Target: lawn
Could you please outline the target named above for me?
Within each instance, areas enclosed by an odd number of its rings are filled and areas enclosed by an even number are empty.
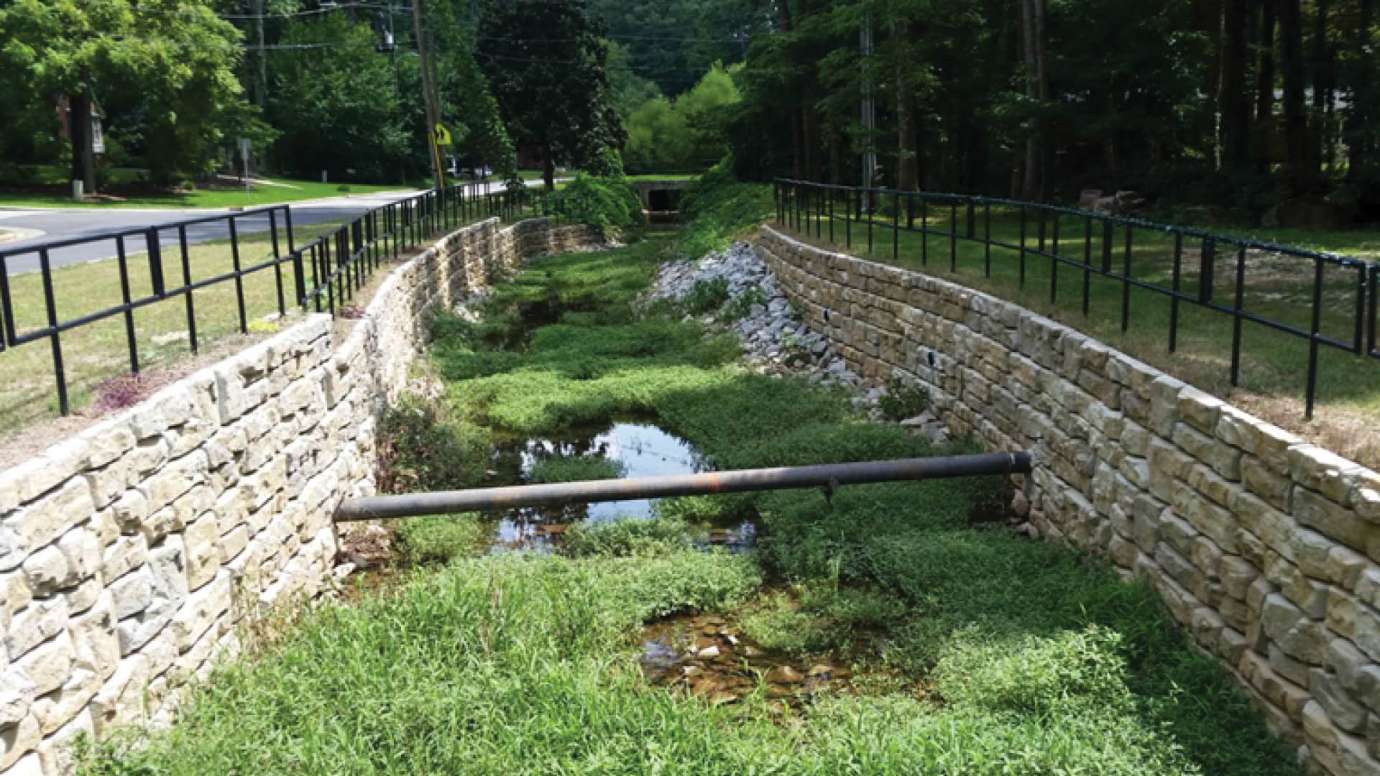
[[[1104,563],[970,519],[976,507],[1004,494],[994,481],[949,480],[850,487],[827,498],[816,490],[670,500],[650,522],[589,529],[563,553],[476,555],[476,528],[493,524],[481,517],[433,518],[403,533],[410,551],[451,562],[414,571],[394,590],[307,612],[292,632],[248,659],[223,667],[183,707],[173,728],[100,746],[84,767],[86,773],[642,773],[1287,774],[1297,773],[1290,749],[1272,738],[1223,670],[1192,648],[1147,586],[1123,583]],[[934,448],[895,425],[858,416],[846,396],[797,379],[758,375],[739,364],[737,342],[711,335],[677,309],[637,310],[633,303],[671,247],[663,235],[612,251],[544,258],[495,290],[478,325],[447,317],[438,321],[433,364],[448,386],[440,411],[455,433],[475,438],[556,438],[573,427],[634,415],[689,440],[718,469],[934,454],[971,447]],[[643,625],[686,611],[715,612],[773,650],[823,655],[851,666],[852,690],[820,692],[801,704],[774,702],[763,686],[740,701],[724,703],[648,684],[638,665]],[[677,524],[738,519],[756,518],[761,537],[755,554],[689,550]],[[455,487],[482,478],[488,457],[456,461]],[[435,529],[445,518],[461,522],[454,530]]]
[[[255,185],[247,191],[228,182],[188,191],[162,192],[139,182],[138,171],[113,170],[109,184],[102,191],[122,199],[116,201],[76,202],[71,199],[66,170],[45,166],[35,170],[33,180],[21,183],[0,181],[0,207],[121,208],[173,208],[206,209],[245,208],[280,203],[412,189],[409,185],[396,184],[324,183],[317,181],[269,178],[270,184]]]
[[[1239,387],[1230,384],[1233,317],[1188,304],[1180,305],[1176,352],[1169,352],[1170,298],[1135,287],[1129,293],[1129,327],[1122,331],[1122,283],[1090,272],[1086,280],[1083,270],[1027,253],[1023,277],[1018,251],[994,246],[987,275],[987,256],[981,238],[987,228],[980,208],[975,215],[976,240],[965,240],[967,225],[963,208],[957,209],[957,240],[950,239],[951,215],[947,207],[932,206],[924,217],[930,233],[906,230],[903,205],[902,227],[894,236],[890,211],[870,223],[845,220],[841,201],[833,217],[810,218],[808,230],[790,231],[810,243],[917,270],[1011,300],[1096,337],[1198,387],[1228,399],[1279,425],[1371,466],[1380,465],[1380,438],[1370,431],[1380,419],[1380,361],[1327,347],[1320,348],[1317,409],[1312,423],[1304,420],[1304,401],[1309,347],[1307,341],[1248,321],[1243,324]],[[1254,251],[1246,256],[1242,309],[1305,330],[1311,325],[1313,262]],[[1255,229],[1224,232],[1366,259],[1380,259],[1380,232],[1361,230],[1329,232]],[[1329,267],[1325,270],[1321,332],[1349,343],[1355,335],[1356,272]],[[1134,231],[1130,256],[1132,276],[1143,282],[1172,287],[1174,240],[1168,233],[1139,227]],[[1090,241],[1085,219],[1063,216],[1058,253],[1061,257],[1081,263],[1087,254],[1098,267],[1103,259],[1101,225],[1093,225]],[[1233,306],[1236,253],[1220,254],[1212,288],[1217,303]],[[1014,212],[993,208],[991,230],[993,240],[1017,244],[1020,238],[1019,218]],[[1200,245],[1190,239],[1184,241],[1181,286],[1188,294],[1198,290]],[[1111,248],[1113,268],[1119,272],[1125,264],[1125,231],[1116,229]],[[1039,240],[1033,216],[1028,226],[1027,245],[1033,249]],[[1053,223],[1046,226],[1045,250],[1054,251]],[[923,222],[917,204],[916,229]]]

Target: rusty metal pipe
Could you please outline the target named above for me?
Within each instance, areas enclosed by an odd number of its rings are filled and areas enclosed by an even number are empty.
[[[1014,452],[770,468],[520,486],[512,486],[357,498],[342,502],[333,519],[338,522],[465,512],[503,510],[520,507],[632,500],[678,496],[815,487],[833,488],[841,485],[988,475],[1028,474],[1033,466],[1029,452]]]

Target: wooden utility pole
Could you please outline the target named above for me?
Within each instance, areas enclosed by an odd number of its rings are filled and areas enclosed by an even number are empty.
[[[262,110],[265,106],[267,87],[267,71],[264,22],[265,9],[264,0],[255,0],[255,15],[258,47],[256,54],[258,75],[257,86],[255,90],[257,106]]]
[[[440,150],[436,142],[436,128],[440,121],[440,112],[429,48],[423,25],[424,9],[424,0],[412,0],[411,5],[414,31],[419,57],[427,126],[426,133],[433,166],[434,184],[437,189],[444,188],[444,171]]]

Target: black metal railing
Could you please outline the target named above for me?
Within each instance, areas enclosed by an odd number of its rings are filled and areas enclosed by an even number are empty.
[[[185,308],[185,334],[191,353],[198,353],[203,340],[198,331],[197,293],[229,283],[234,290],[238,332],[250,332],[250,305],[246,303],[245,279],[260,273],[273,273],[275,311],[282,317],[291,308],[327,310],[333,315],[364,286],[372,272],[381,264],[441,232],[490,216],[510,220],[531,212],[545,212],[546,198],[527,189],[493,191],[486,183],[468,183],[407,197],[369,210],[353,220],[300,246],[295,243],[293,210],[285,204],[0,249],[0,380],[17,374],[4,358],[22,345],[46,341],[50,347],[59,414],[72,412],[63,337],[69,332],[121,317],[129,373],[138,374],[142,367],[136,311],[180,297]],[[93,251],[116,263],[120,302],[65,319],[59,310],[82,300],[67,300],[55,277],[56,264],[91,261]],[[194,280],[192,245],[223,242],[229,245],[229,270]],[[242,250],[250,233],[267,240],[267,256],[246,265]],[[148,292],[135,292],[130,272],[136,261],[148,265]],[[23,292],[42,294],[38,315],[20,315]],[[169,279],[164,265],[168,252],[176,254],[180,279]],[[27,282],[28,274],[37,274],[38,283]],[[26,326],[20,319],[29,317],[38,319]],[[90,272],[96,269],[81,267],[72,272]]]
[[[1230,383],[1240,385],[1244,323],[1251,323],[1308,342],[1305,417],[1312,419],[1317,396],[1319,351],[1323,346],[1359,357],[1380,358],[1377,342],[1377,288],[1380,284],[1380,264],[1351,257],[1074,208],[982,196],[855,187],[779,178],[774,185],[777,222],[802,234],[852,247],[854,240],[866,240],[868,254],[877,252],[877,231],[890,231],[891,259],[900,261],[902,232],[921,234],[918,259],[924,267],[947,247],[949,272],[959,271],[959,240],[981,243],[983,276],[993,277],[993,249],[1005,249],[1014,259],[1017,284],[1024,291],[1032,261],[1048,261],[1050,303],[1059,304],[1060,267],[1070,268],[1081,277],[1081,308],[1086,317],[1092,308],[1092,281],[1096,276],[1120,284],[1120,325],[1123,332],[1130,330],[1133,289],[1169,298],[1168,351],[1176,352],[1183,304],[1231,317]],[[1278,286],[1278,275],[1303,272],[1308,292],[1307,324],[1284,321],[1279,304],[1247,305],[1248,268],[1272,262],[1258,274]],[[1149,232],[1168,252],[1168,285],[1153,281],[1154,271],[1136,271],[1137,236]],[[932,234],[948,244],[934,251],[930,244]],[[994,222],[1009,233],[1014,228],[1015,236],[994,235]],[[1072,241],[1077,255],[1060,252],[1061,236],[1066,250]],[[1326,287],[1338,292],[1324,299]]]

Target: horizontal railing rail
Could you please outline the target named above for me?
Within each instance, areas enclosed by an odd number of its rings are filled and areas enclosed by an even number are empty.
[[[141,227],[117,229],[0,249],[0,383],[8,372],[5,356],[21,346],[45,340],[49,343],[59,414],[70,414],[72,405],[63,335],[114,318],[122,318],[129,373],[138,375],[142,368],[136,312],[161,302],[180,298],[185,309],[185,334],[191,354],[198,353],[203,341],[198,332],[197,292],[228,284],[234,289],[237,331],[248,334],[250,315],[245,293],[245,278],[264,272],[273,273],[273,295],[277,316],[286,316],[290,308],[328,310],[334,316],[364,286],[374,269],[438,233],[489,216],[509,220],[528,212],[546,211],[546,198],[526,189],[494,188],[483,182],[472,182],[409,196],[372,209],[300,246],[295,241],[292,209],[287,204],[201,216]],[[66,300],[55,279],[55,254],[84,249],[80,262],[88,261],[91,249],[114,262],[118,281],[118,303],[68,317],[59,314]],[[229,247],[228,270],[194,279],[192,246],[223,243]],[[31,292],[41,295],[36,323],[21,324],[17,283],[32,273],[39,277]],[[267,239],[267,257],[246,263],[242,251],[248,234]],[[148,292],[136,291],[130,275],[136,261],[148,268]],[[170,278],[164,263],[168,253],[175,254],[177,279]]]
[[[958,272],[959,240],[983,244],[983,276],[992,277],[993,247],[1015,253],[1019,288],[1025,288],[1031,260],[1048,260],[1050,303],[1059,304],[1060,267],[1081,273],[1081,307],[1085,317],[1091,310],[1091,278],[1098,277],[1120,283],[1120,327],[1124,333],[1130,329],[1133,289],[1170,299],[1168,342],[1170,353],[1177,350],[1182,305],[1190,305],[1232,318],[1230,384],[1237,387],[1241,379],[1243,325],[1249,323],[1308,341],[1305,416],[1312,419],[1317,398],[1319,349],[1324,346],[1360,357],[1380,358],[1377,342],[1377,287],[1380,283],[1380,264],[1342,255],[1096,211],[996,197],[849,186],[779,178],[774,185],[777,223],[806,235],[835,242],[841,225],[845,246],[852,248],[855,227],[865,236],[869,255],[876,250],[874,231],[880,226],[891,231],[893,261],[900,258],[900,233],[921,234],[920,264],[931,261],[930,235],[946,237],[950,272]],[[1248,308],[1245,298],[1251,251],[1297,260],[1302,271],[1310,273],[1308,324],[1293,323]],[[1134,261],[1137,229],[1172,240],[1170,278],[1168,286],[1135,274]],[[1344,280],[1346,335],[1323,331],[1325,277],[1329,271],[1347,273],[1352,279]],[[993,209],[1018,222],[1016,239],[995,237],[993,233]],[[1070,241],[1083,248],[1078,258],[1059,251],[1061,236],[1069,246],[1069,233],[1063,229],[1071,219],[1075,228]],[[1218,271],[1231,273],[1224,289]],[[947,228],[935,228],[937,220],[947,221]]]

